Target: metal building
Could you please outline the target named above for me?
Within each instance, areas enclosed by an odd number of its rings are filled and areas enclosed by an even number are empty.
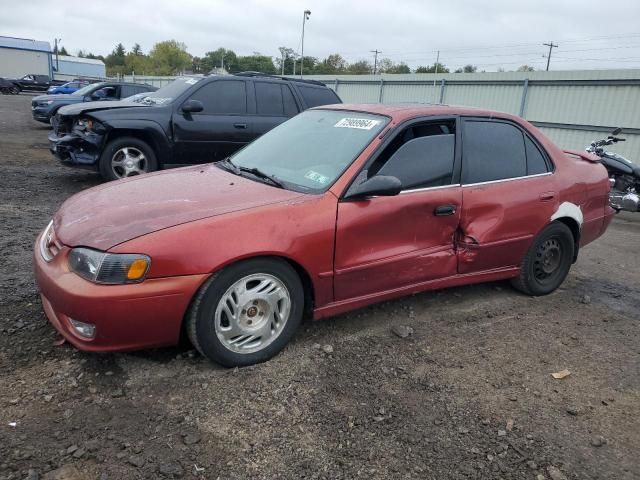
[[[104,63],[100,60],[71,56],[60,55],[56,56],[55,53],[52,58],[55,78],[63,80],[67,79],[71,80],[80,77],[102,78],[106,77],[106,68]]]
[[[35,74],[52,76],[53,72],[51,54],[51,48],[49,43],[45,41],[37,41],[32,39],[28,39],[0,36],[0,77],[11,78],[21,77],[27,74]]]

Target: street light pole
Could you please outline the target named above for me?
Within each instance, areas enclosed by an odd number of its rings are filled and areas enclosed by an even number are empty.
[[[59,72],[59,54],[58,43],[61,42],[61,39],[55,38],[54,40],[55,48],[54,46],[56,57],[56,71]]]
[[[308,20],[311,13],[311,11],[306,9],[303,13],[302,33],[301,44],[301,53],[300,74],[300,78],[302,78],[303,74],[304,51],[304,40],[305,24],[306,20]]]

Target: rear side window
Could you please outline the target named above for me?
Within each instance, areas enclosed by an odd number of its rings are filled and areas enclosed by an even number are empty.
[[[121,87],[121,95],[120,93],[121,98],[126,98],[135,94],[138,93],[138,89],[136,87],[128,85],[124,85],[122,86]]]
[[[538,147],[529,137],[525,136],[525,143],[527,163],[527,174],[532,175],[545,173],[549,171],[548,165],[543,154]]]
[[[205,85],[194,93],[189,99],[201,101],[204,107],[202,114],[245,114],[247,111],[247,101],[245,83],[244,81],[229,81],[223,80],[221,81],[214,81]]]
[[[267,115],[284,116],[284,109],[281,85],[277,83],[257,82],[255,84],[257,114]]]
[[[330,89],[326,87],[301,85],[297,85],[299,90],[306,103],[308,108],[330,104],[340,103],[340,101],[336,94]]]
[[[524,138],[522,132],[514,126],[504,122],[484,121],[472,121],[468,120],[464,122],[463,137],[463,160],[462,183],[469,184],[527,176],[527,167]]]

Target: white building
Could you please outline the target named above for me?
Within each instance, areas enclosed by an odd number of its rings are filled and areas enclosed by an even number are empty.
[[[101,60],[95,59],[91,59],[79,57],[53,54],[52,59],[54,74],[56,79],[64,80],[67,79],[69,80],[86,77],[93,78],[102,78],[106,77],[106,69],[105,65]]]
[[[52,56],[50,44],[45,41],[0,36],[0,77],[11,78],[21,77],[27,74],[47,75],[51,78],[53,74]]]

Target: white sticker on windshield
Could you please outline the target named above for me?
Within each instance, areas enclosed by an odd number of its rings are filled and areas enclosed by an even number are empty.
[[[334,127],[339,128],[352,128],[359,129],[370,130],[374,127],[380,123],[380,120],[376,120],[360,118],[343,118],[334,125]]]
[[[325,185],[329,182],[330,178],[319,173],[312,170],[310,170],[303,176],[306,178],[322,185]]]
[[[190,84],[192,85],[197,83],[199,79],[193,78],[187,78],[189,79],[185,80],[185,83]]]

